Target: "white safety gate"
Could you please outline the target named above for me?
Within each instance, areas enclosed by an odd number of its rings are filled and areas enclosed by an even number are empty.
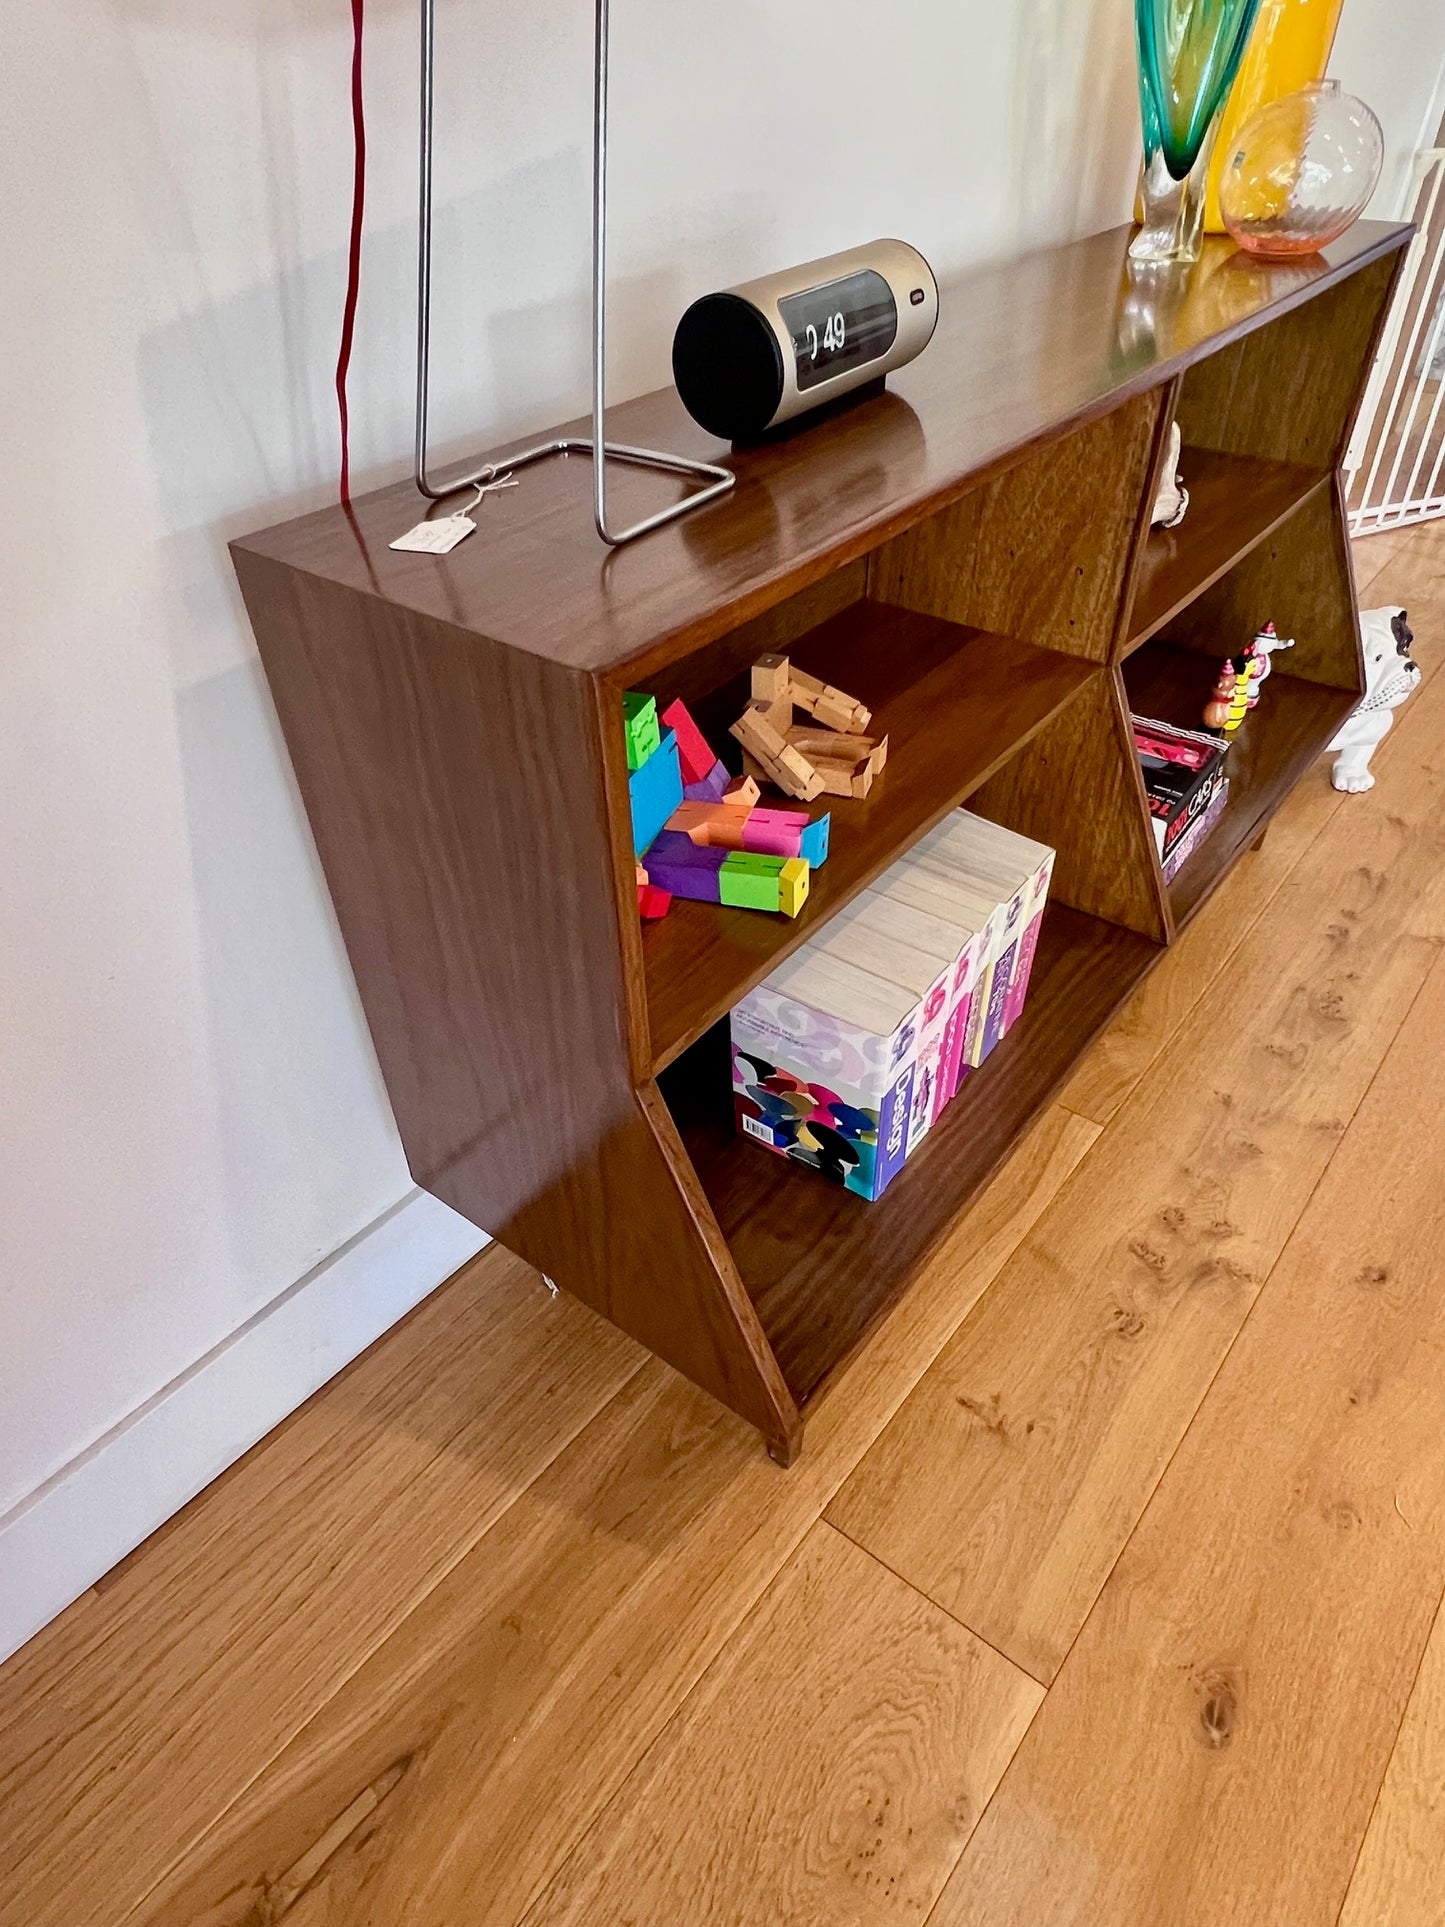
[[[1445,226],[1445,146],[1418,155],[1414,215],[1419,229],[1410,246],[1345,460],[1351,533],[1362,535],[1445,516]]]

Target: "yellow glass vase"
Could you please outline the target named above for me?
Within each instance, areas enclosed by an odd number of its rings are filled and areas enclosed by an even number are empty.
[[[1255,110],[1324,77],[1344,0],[1263,0],[1243,61],[1225,106],[1207,182],[1204,226],[1207,232],[1225,233],[1219,202],[1219,183],[1223,167],[1233,151],[1238,133]]]

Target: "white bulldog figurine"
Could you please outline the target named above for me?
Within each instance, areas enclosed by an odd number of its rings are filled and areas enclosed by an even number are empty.
[[[1404,608],[1383,608],[1360,613],[1365,670],[1365,691],[1362,700],[1330,744],[1327,752],[1337,754],[1331,779],[1338,791],[1356,793],[1368,791],[1376,782],[1369,767],[1372,754],[1393,723],[1393,710],[1403,704],[1417,687],[1421,672],[1408,653],[1413,639]]]

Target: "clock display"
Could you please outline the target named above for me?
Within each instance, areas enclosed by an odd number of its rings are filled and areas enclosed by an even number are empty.
[[[888,353],[898,333],[897,308],[892,290],[882,275],[870,269],[779,299],[778,310],[790,336],[796,363],[796,384],[800,392]]]

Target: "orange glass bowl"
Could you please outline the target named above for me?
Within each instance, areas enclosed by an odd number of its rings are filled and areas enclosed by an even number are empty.
[[[1384,158],[1384,138],[1377,118],[1361,100],[1340,91],[1337,81],[1314,82],[1258,110],[1240,129],[1220,176],[1220,210],[1226,229],[1241,248],[1265,257],[1288,257],[1312,253],[1342,234],[1361,215],[1378,182]]]

